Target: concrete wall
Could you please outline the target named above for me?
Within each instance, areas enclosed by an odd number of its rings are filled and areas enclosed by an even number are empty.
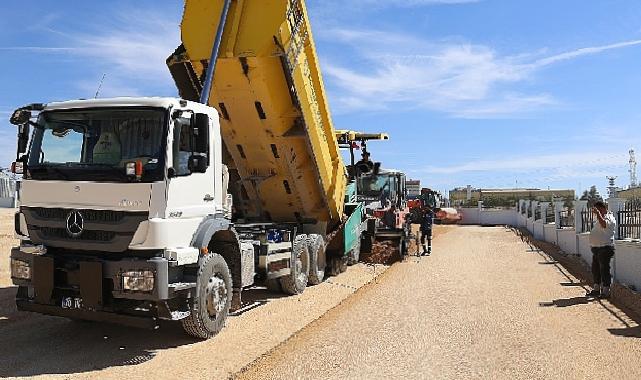
[[[577,254],[577,237],[576,232],[573,228],[571,229],[561,229],[557,230],[558,241],[557,244],[564,252],[571,254]]]
[[[577,235],[578,243],[577,248],[578,246],[578,252],[577,252],[586,263],[591,264],[592,260],[592,256],[591,249],[589,243],[589,233],[582,233]]]
[[[533,228],[532,233],[536,240],[541,240],[541,241],[545,240],[544,230],[544,226],[543,222],[539,220],[540,221],[534,221],[533,224]]]
[[[481,209],[477,208],[463,208],[459,209],[462,216],[461,224],[470,225],[516,225],[516,212],[512,209]]]
[[[516,214],[515,210],[511,209],[483,209],[480,213],[480,224],[487,225],[514,225],[516,221]]]
[[[516,216],[517,225],[521,226],[525,226],[536,239],[556,244],[560,249],[569,254],[575,254],[580,256],[582,260],[590,266],[592,261],[592,254],[589,242],[589,232],[581,233],[577,233],[574,228],[569,228],[557,229],[555,224],[544,224],[540,221],[534,221],[520,214]],[[615,257],[612,262],[612,272],[614,280],[625,285],[632,286],[634,289],[641,290],[641,241],[617,240],[616,245]]]
[[[476,224],[480,224],[479,209],[477,208],[460,208],[459,211],[461,214],[462,219],[461,219],[460,223],[462,224],[471,225]]]
[[[16,199],[12,197],[11,198],[1,197],[0,198],[0,208],[12,208],[16,207]]]
[[[617,241],[613,272],[616,281],[628,285],[633,285],[637,290],[641,290],[641,245],[639,242]]]
[[[550,243],[557,245],[558,245],[558,239],[556,226],[553,224],[545,224],[544,227],[544,236],[543,240]]]
[[[0,207],[4,208],[7,207],[16,207],[15,195],[16,189],[16,181],[0,173]]]

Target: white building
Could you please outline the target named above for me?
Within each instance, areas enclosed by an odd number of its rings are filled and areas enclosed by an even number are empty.
[[[421,187],[420,180],[411,180],[411,179],[406,181],[407,194],[409,198],[413,197],[417,197],[420,196],[421,192]]]

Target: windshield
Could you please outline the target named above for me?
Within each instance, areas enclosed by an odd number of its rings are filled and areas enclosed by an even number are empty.
[[[39,116],[38,125],[34,132],[28,162],[28,175],[34,179],[54,179],[108,181],[131,181],[125,170],[127,163],[139,161],[144,165],[141,181],[148,182],[162,180],[164,171],[164,143],[166,130],[165,111],[161,109],[122,109],[110,108],[97,110],[81,110],[44,112]]]
[[[380,174],[378,175],[370,175],[359,177],[359,184],[360,194],[369,197],[378,197],[382,195],[389,197],[390,193],[396,191],[396,176]]]

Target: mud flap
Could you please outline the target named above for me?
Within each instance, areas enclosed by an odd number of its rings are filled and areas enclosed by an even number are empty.
[[[52,257],[38,256],[33,256],[33,270],[32,279],[35,295],[35,301],[40,304],[50,304],[54,285],[54,261]]]
[[[95,309],[103,305],[103,292],[102,281],[103,277],[102,268],[102,263],[98,262],[80,262],[80,291],[84,306],[91,309]]]

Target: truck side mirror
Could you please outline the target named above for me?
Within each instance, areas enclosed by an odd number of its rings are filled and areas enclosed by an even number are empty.
[[[31,118],[31,111],[26,109],[19,109],[15,111],[14,111],[10,118],[10,123],[17,126],[23,125],[28,123]]]
[[[189,169],[192,173],[205,173],[208,167],[208,158],[207,156],[197,155],[192,155],[189,159],[188,165]]]
[[[193,151],[200,153],[208,153],[209,145],[209,116],[206,114],[194,113],[191,119],[191,123],[193,138],[193,144],[194,142]]]
[[[18,126],[18,139],[17,143],[18,155],[27,151],[28,147],[30,128],[28,122]]]

